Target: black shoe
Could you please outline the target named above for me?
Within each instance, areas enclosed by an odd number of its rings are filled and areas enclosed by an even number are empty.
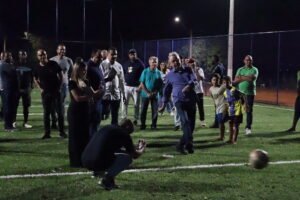
[[[99,182],[102,187],[106,190],[110,191],[110,190],[119,188],[115,183],[113,178],[112,178],[105,176],[101,181],[101,183]]]
[[[187,153],[184,148],[185,147],[179,144],[177,145],[176,146],[176,151],[184,155],[188,154]]]
[[[291,128],[283,132],[291,132],[289,133],[294,132],[296,131],[295,128]]]
[[[151,130],[157,130],[157,126],[155,125],[151,125]]]
[[[57,130],[58,128],[56,124],[57,123],[53,123],[51,127],[51,129],[53,129]]]
[[[140,130],[145,130],[146,129],[146,125],[141,125],[140,128]]]
[[[193,154],[194,152],[193,144],[187,144],[186,146],[186,150],[187,150],[189,154]]]
[[[68,136],[66,133],[62,132],[60,132],[59,136],[64,139],[69,137]]]
[[[217,124],[212,124],[212,125],[208,127],[210,128],[219,128],[219,125]]]
[[[40,139],[50,139],[51,138],[50,134],[44,134],[42,138]]]
[[[104,172],[102,171],[93,171],[93,173],[91,177],[92,178],[99,178],[103,176],[104,174]]]
[[[136,127],[138,124],[137,120],[134,120],[133,123]]]
[[[180,128],[180,126],[175,126],[174,129],[174,131],[178,131]]]

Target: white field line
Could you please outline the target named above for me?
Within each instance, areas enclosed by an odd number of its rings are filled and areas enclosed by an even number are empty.
[[[248,164],[246,163],[229,163],[225,164],[211,164],[201,165],[181,166],[162,168],[154,168],[136,169],[132,169],[126,170],[122,173],[133,173],[150,172],[154,172],[175,171],[180,170],[199,169],[220,168],[231,167],[235,167],[248,166]],[[67,176],[86,175],[90,175],[93,173],[89,172],[64,172],[60,173],[54,173],[34,174],[13,175],[8,175],[0,176],[0,179],[4,179],[4,180],[8,179],[27,178],[49,177],[57,176]],[[300,160],[293,160],[289,161],[281,161],[269,162],[270,165],[274,165],[295,164],[300,164]]]

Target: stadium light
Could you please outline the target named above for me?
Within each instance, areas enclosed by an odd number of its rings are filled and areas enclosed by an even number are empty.
[[[176,16],[174,19],[175,23],[179,23],[180,21],[180,17]]]
[[[181,20],[179,16],[175,16],[177,17],[174,17],[174,21],[177,25],[178,24],[181,22],[181,24],[183,25],[185,29],[189,30],[189,39],[190,37],[189,42],[189,57],[192,57],[192,50],[193,36],[193,32],[192,28],[187,28],[185,24],[183,22],[182,24]]]

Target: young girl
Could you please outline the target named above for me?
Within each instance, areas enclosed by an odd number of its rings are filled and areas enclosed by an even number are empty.
[[[214,102],[216,109],[215,108],[216,112],[217,122],[219,123],[220,133],[218,140],[223,141],[224,139],[225,125],[224,127],[225,118],[226,120],[227,103],[223,94],[226,89],[226,85],[224,84],[220,86],[220,77],[218,74],[214,74],[211,79],[211,83],[212,85],[209,89],[209,91]]]
[[[236,88],[232,86],[231,78],[229,76],[225,76],[223,79],[223,84],[226,84],[226,91],[224,92],[224,96],[226,99],[229,105],[228,110],[229,121],[230,137],[228,142],[226,143],[234,144],[238,143],[237,142],[237,138],[239,133],[239,126],[241,122],[242,124],[243,114],[243,107],[244,101],[243,96]]]

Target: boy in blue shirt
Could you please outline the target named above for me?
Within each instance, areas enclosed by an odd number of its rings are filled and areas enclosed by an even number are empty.
[[[146,119],[147,111],[149,103],[151,103],[152,116],[152,120],[151,129],[155,129],[157,128],[158,106],[158,93],[161,88],[163,84],[160,72],[157,68],[158,64],[158,58],[153,56],[149,58],[149,67],[143,70],[142,74],[140,78],[140,85],[142,89],[141,95],[142,101],[141,123],[140,129],[142,130],[146,129]]]

